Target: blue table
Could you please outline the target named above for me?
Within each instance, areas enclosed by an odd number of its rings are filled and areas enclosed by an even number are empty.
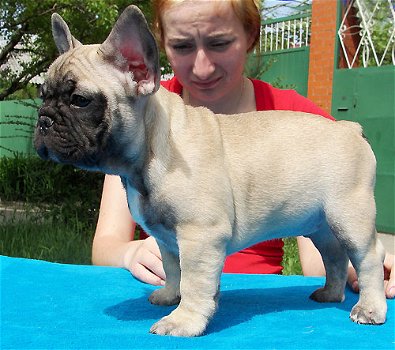
[[[154,322],[171,311],[174,307],[152,306],[146,299],[155,287],[141,283],[132,277],[128,271],[117,268],[56,264],[35,260],[1,257],[1,348],[45,349],[54,348],[92,349],[151,348],[161,349],[188,348],[200,349],[207,348],[316,349],[395,349],[395,300],[389,300],[388,320],[384,326],[367,326],[354,324],[349,318],[349,312],[357,300],[357,295],[348,290],[345,303],[319,304],[308,299],[309,294],[323,284],[325,279],[296,276],[223,274],[221,284],[220,308],[210,324],[205,335],[195,338],[179,338],[149,334],[148,330]]]

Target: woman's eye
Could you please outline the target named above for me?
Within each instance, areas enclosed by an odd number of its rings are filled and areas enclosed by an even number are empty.
[[[71,104],[74,106],[79,107],[81,108],[86,107],[90,104],[91,100],[88,99],[83,96],[77,94],[73,94],[71,97]]]
[[[216,42],[211,42],[209,45],[212,49],[217,50],[224,50],[228,48],[228,47],[231,43],[231,41],[214,41]]]
[[[173,50],[180,52],[187,52],[193,50],[194,46],[192,44],[184,43],[186,44],[181,43],[179,44],[177,44],[173,45]]]

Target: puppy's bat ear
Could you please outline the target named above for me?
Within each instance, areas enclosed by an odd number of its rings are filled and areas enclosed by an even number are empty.
[[[137,93],[143,95],[149,95],[155,92],[159,89],[160,81],[160,77],[159,54],[157,45],[153,35],[150,30],[143,14],[136,6],[131,5],[126,8],[117,21],[111,32],[103,44],[100,46],[99,51],[106,58],[123,70],[132,72],[134,80],[137,82]]]
[[[51,19],[52,23],[52,32],[54,40],[60,54],[62,54],[78,46],[82,45],[78,40],[73,37],[70,31],[68,26],[61,16],[54,12]]]

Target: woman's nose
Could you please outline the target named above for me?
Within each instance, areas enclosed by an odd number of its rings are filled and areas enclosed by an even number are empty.
[[[209,79],[213,72],[214,72],[215,68],[214,64],[211,61],[208,56],[204,49],[199,49],[196,54],[196,55],[193,68],[193,73],[195,76],[201,80],[205,80]]]

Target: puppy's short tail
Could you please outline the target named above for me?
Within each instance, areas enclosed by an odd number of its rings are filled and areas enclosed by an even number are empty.
[[[350,121],[340,120],[341,121],[337,121],[337,123],[342,123],[340,124],[344,125],[349,128],[354,130],[357,134],[362,136],[370,145],[369,140],[365,134],[363,133],[363,129],[361,125],[359,123]]]
[[[352,129],[357,133],[360,135],[363,135],[363,131],[362,127],[359,123],[355,122],[348,121],[344,120],[340,120],[336,122],[339,123],[347,127],[348,128]]]

